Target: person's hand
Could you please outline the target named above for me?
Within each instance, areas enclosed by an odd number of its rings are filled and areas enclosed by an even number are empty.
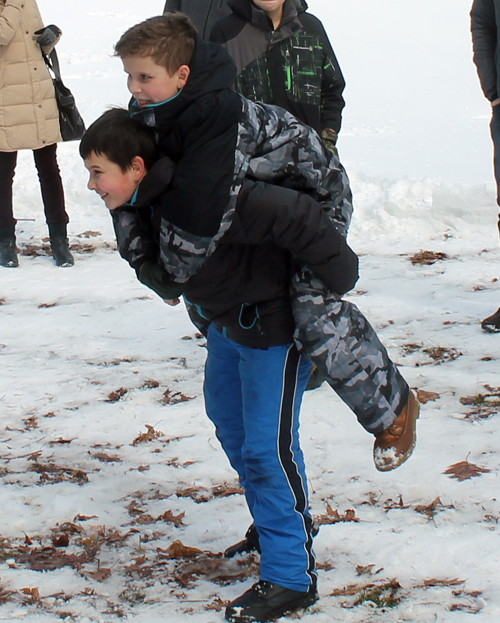
[[[35,35],[38,35],[36,42],[40,47],[49,47],[54,45],[58,40],[61,34],[61,30],[55,25],[50,25],[34,32]]]
[[[180,303],[180,299],[176,298],[177,299],[172,299],[170,300],[164,299],[164,302],[170,306],[175,306],[179,304]]]
[[[184,291],[185,285],[171,280],[169,275],[161,265],[154,261],[148,260],[142,264],[137,272],[138,279],[155,292],[166,302],[170,301],[175,302]]]

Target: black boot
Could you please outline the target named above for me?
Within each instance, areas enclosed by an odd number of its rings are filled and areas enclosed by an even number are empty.
[[[57,266],[66,267],[74,266],[74,259],[69,248],[69,242],[67,236],[67,228],[66,224],[54,224],[48,223],[49,230],[50,242],[53,256]]]
[[[238,554],[254,552],[261,553],[259,534],[254,524],[251,524],[247,531],[243,540],[231,546],[224,551],[224,558],[232,558]],[[313,538],[319,533],[319,527],[312,521],[311,530],[311,534]]]
[[[225,615],[226,620],[235,623],[244,623],[257,622],[264,623],[280,617],[287,613],[310,606],[317,601],[318,596],[315,582],[311,585],[308,591],[302,592],[282,587],[273,583],[261,580],[255,584],[226,608]]]
[[[261,553],[258,531],[253,523],[248,529],[243,540],[231,546],[225,550],[224,555],[225,558],[232,558],[238,554],[247,553],[255,551]]]
[[[17,254],[15,232],[15,225],[7,226],[0,227],[0,266],[9,267],[17,267],[19,266]]]

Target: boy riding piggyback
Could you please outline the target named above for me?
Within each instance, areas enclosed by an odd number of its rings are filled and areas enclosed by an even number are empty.
[[[207,413],[215,425],[218,437],[244,488],[261,552],[261,580],[228,607],[225,617],[234,622],[265,621],[314,602],[317,598],[312,542],[313,528],[309,511],[305,470],[298,434],[299,408],[311,367],[294,346],[300,326],[309,342],[303,341],[303,352],[310,347],[316,352],[315,364],[324,366],[326,375],[336,376],[331,385],[352,408],[366,429],[376,435],[375,456],[379,470],[394,469],[408,458],[413,449],[418,406],[404,381],[362,314],[339,296],[353,286],[352,274],[343,282],[342,266],[335,259],[350,256],[342,236],[346,234],[352,210],[348,179],[337,158],[326,149],[317,134],[281,108],[250,102],[230,89],[235,77],[235,66],[224,48],[202,41],[185,15],[169,14],[137,24],[123,35],[115,47],[128,76],[128,86],[134,98],[130,108],[131,117],[151,129],[161,153],[174,161],[167,180],[161,159],[147,171],[134,172],[134,165],[104,171],[109,181],[115,173],[129,180],[127,207],[119,208],[120,198],[112,206],[120,252],[136,270],[141,280],[167,286],[163,298],[174,299],[183,292],[204,321],[209,320],[204,392]],[[101,175],[107,159],[98,160],[100,148],[91,147],[84,157],[91,174]],[[308,241],[299,222],[318,219]],[[329,339],[310,320],[327,317]],[[104,199],[119,189],[94,186]],[[325,242],[318,255],[318,239]],[[142,211],[149,204],[154,211]]]

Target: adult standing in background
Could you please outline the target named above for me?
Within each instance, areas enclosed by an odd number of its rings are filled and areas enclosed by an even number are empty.
[[[202,38],[207,39],[215,22],[230,13],[226,0],[166,0],[164,9],[164,13],[179,11],[187,15],[191,19]]]
[[[211,32],[210,40],[226,47],[236,63],[238,75],[235,86],[236,90],[249,99],[283,107],[299,119],[312,127],[321,135],[327,146],[334,152],[345,102],[342,96],[345,84],[339,65],[325,30],[319,19],[307,12],[307,3],[303,0],[229,0],[228,5],[233,13],[217,23]]]
[[[40,183],[46,220],[48,225],[52,252],[57,266],[72,266],[74,261],[69,250],[66,230],[69,219],[66,212],[63,188],[56,156],[57,142],[61,141],[58,109],[52,80],[41,52],[49,53],[62,34],[55,25],[44,28],[36,0],[0,0],[0,266],[17,267],[18,263],[12,201],[14,176],[18,149],[32,149]]]
[[[486,97],[492,105],[492,115],[490,127],[494,148],[494,171],[497,189],[497,202],[500,206],[500,50],[499,46],[500,40],[500,0],[474,0],[471,12],[471,24],[474,58],[482,89]],[[486,332],[500,332],[500,307],[495,313],[482,321],[481,326]],[[500,232],[500,219],[498,224]]]

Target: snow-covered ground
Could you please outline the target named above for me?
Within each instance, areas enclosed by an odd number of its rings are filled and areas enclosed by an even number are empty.
[[[424,399],[414,457],[394,473],[378,474],[371,460],[372,441],[328,386],[306,394],[302,414],[302,437],[307,463],[313,515],[323,524],[315,542],[322,600],[298,618],[310,623],[344,622],[493,623],[500,619],[499,383],[498,379],[499,336],[482,333],[478,323],[500,305],[500,267],[487,106],[482,97],[471,60],[468,14],[470,3],[463,0],[377,0],[309,0],[310,7],[326,24],[347,80],[345,119],[339,147],[354,190],[355,214],[349,241],[361,256],[361,278],[350,298],[366,313],[408,381]],[[14,194],[21,268],[0,270],[1,429],[0,620],[52,623],[58,620],[111,623],[122,618],[139,623],[222,622],[221,603],[242,593],[256,579],[256,561],[250,557],[228,563],[215,555],[240,538],[251,521],[236,481],[203,411],[202,388],[204,348],[182,307],[170,308],[140,285],[115,251],[110,217],[99,199],[85,189],[86,177],[75,144],[63,144],[58,150],[71,219],[70,236],[77,260],[73,269],[57,269],[46,252],[46,232],[31,153],[20,154]],[[110,104],[126,104],[128,97],[119,60],[112,58],[112,45],[127,27],[162,10],[163,0],[68,3],[38,0],[46,23],[57,23],[65,32],[59,46],[63,75],[89,124]],[[411,262],[422,250],[433,254],[434,264]],[[203,550],[192,559],[185,547]]]

